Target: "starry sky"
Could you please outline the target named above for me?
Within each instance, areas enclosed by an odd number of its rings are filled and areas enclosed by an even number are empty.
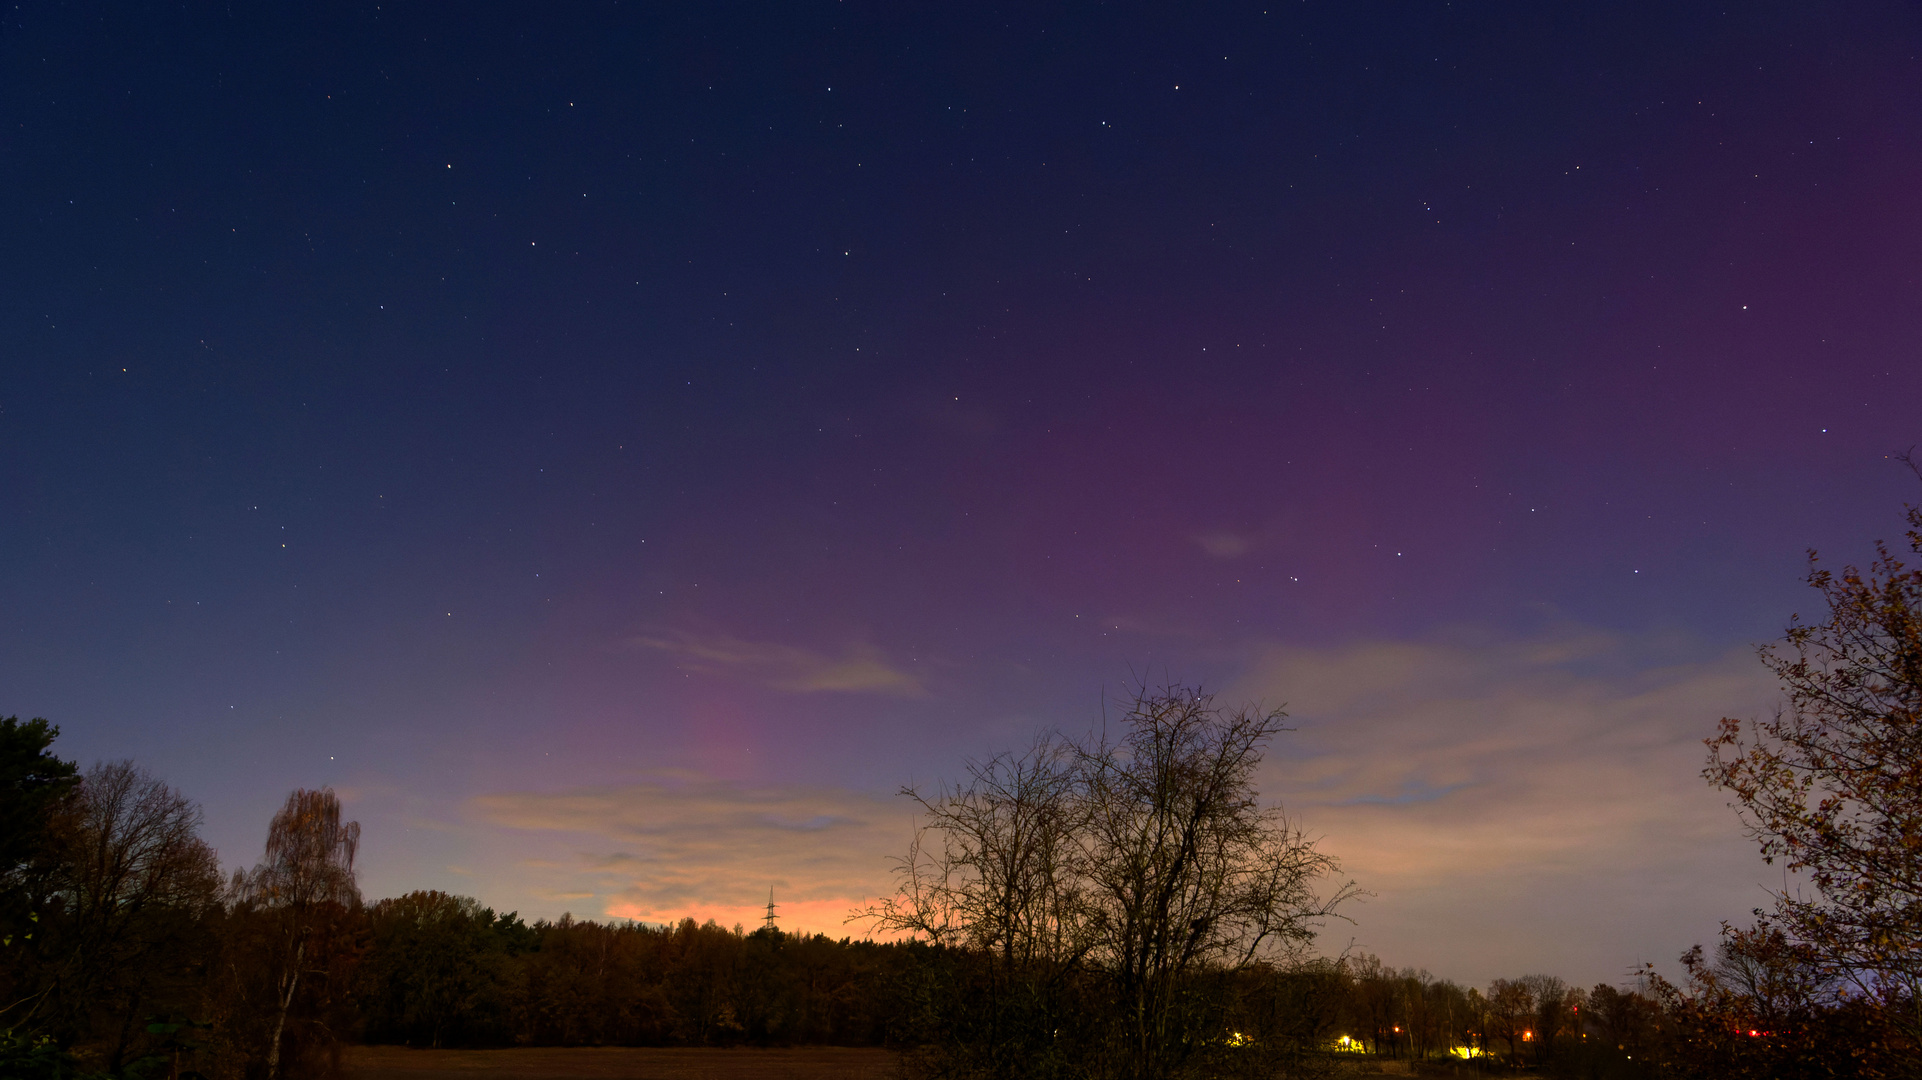
[[[1324,939],[1467,981],[1544,970],[1587,984],[1675,955],[1782,887],[1696,772],[1717,718],[1766,712],[1775,692],[1751,653],[1813,599],[1800,583],[1805,549],[1859,562],[1918,492],[1890,455],[1922,440],[1922,12],[1911,3],[907,3],[171,4],[21,1],[0,19],[0,712],[48,716],[81,762],[131,757],[201,802],[224,865],[249,865],[289,789],[332,784],[363,827],[362,887],[371,897],[437,887],[532,916],[753,919],[771,887],[790,926],[859,933],[842,915],[884,889],[914,822],[898,787],[954,779],[964,761],[1093,724],[1140,679],[1192,683],[1290,710],[1262,786],[1374,895]]]

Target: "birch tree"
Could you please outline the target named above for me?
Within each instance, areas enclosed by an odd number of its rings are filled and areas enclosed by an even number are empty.
[[[342,822],[340,802],[331,788],[294,791],[270,824],[263,860],[250,872],[236,875],[233,890],[239,903],[264,919],[268,927],[272,994],[272,1016],[266,1048],[266,1080],[280,1080],[289,1025],[300,1018],[297,1006],[305,999],[318,1005],[309,1011],[319,1015],[330,993],[344,992],[344,987],[327,985],[340,980],[336,967],[347,921],[361,906],[353,864],[360,834],[357,822]]]

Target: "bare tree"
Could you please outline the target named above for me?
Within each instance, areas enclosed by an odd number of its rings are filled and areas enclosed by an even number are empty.
[[[1375,1055],[1387,1056],[1392,1052],[1395,1032],[1403,1004],[1395,972],[1374,955],[1364,953],[1346,958],[1344,963],[1352,980],[1352,1006],[1355,1020],[1362,1032],[1362,1037]]]
[[[968,764],[969,782],[926,795],[911,787],[902,792],[920,804],[926,820],[905,858],[898,861],[899,892],[863,913],[886,929],[920,934],[935,943],[966,946],[995,956],[1008,969],[1035,962],[1069,963],[1087,950],[1076,931],[1082,909],[1074,855],[1083,810],[1076,792],[1070,747],[1048,738],[1023,755],[1006,754]],[[929,831],[939,837],[939,850],[925,847]]]
[[[1538,1065],[1545,1059],[1555,1056],[1559,1036],[1569,1029],[1570,990],[1561,978],[1547,975],[1526,975],[1519,981],[1527,987],[1534,1003],[1533,1032],[1534,1056]]]
[[[267,1080],[279,1080],[283,1040],[305,976],[326,978],[330,973],[330,946],[340,932],[344,916],[359,909],[360,898],[353,866],[359,839],[359,824],[342,821],[340,802],[330,787],[317,790],[296,789],[271,821],[263,861],[250,872],[236,875],[232,888],[236,901],[265,915],[274,927],[271,962],[274,972],[273,1022],[267,1048]]]
[[[1034,1059],[1053,1050],[1059,1000],[1090,946],[1078,855],[1086,808],[1078,790],[1072,748],[1058,739],[1041,739],[1024,755],[1005,754],[967,765],[968,781],[925,794],[911,787],[902,791],[921,806],[926,822],[897,866],[897,894],[859,913],[884,930],[909,933],[985,962],[978,974],[979,999],[949,1037],[964,1044],[970,1070],[991,1075],[1037,1075],[1042,1065]]]
[[[1118,739],[1042,740],[1029,754],[971,765],[969,783],[927,797],[909,789],[926,814],[926,829],[900,864],[897,896],[861,913],[885,929],[907,931],[966,952],[995,957],[1005,985],[1039,977],[1051,986],[1078,972],[1105,1005],[1066,1034],[1086,1044],[1108,1030],[1122,1075],[1141,1078],[1172,1076],[1200,1047],[1220,1042],[1219,1032],[1202,1032],[1184,988],[1200,975],[1293,958],[1311,941],[1320,922],[1357,893],[1351,882],[1323,894],[1316,887],[1340,869],[1275,808],[1262,806],[1254,782],[1264,746],[1282,728],[1280,710],[1223,709],[1198,689],[1142,689],[1130,704]]]
[[[1440,1031],[1444,1023],[1441,1010],[1446,1007],[1438,992],[1439,982],[1426,970],[1404,969],[1401,975],[1405,1004],[1406,1032],[1411,1057],[1421,1061],[1430,1056],[1441,1038]]]
[[[201,808],[129,761],[94,765],[54,817],[60,856],[55,876],[57,916],[50,940],[57,948],[50,972],[48,1000],[66,1037],[98,1040],[107,1072],[119,1071],[140,1032],[141,1013],[186,984],[206,944],[200,939],[204,918],[217,902],[220,882],[215,852],[198,837]]]
[[[1434,980],[1427,983],[1424,992],[1428,1022],[1424,1037],[1426,1043],[1424,1054],[1445,1054],[1455,1047],[1473,1046],[1473,1033],[1479,1030],[1479,1024],[1471,1011],[1468,993],[1460,985],[1448,980]]]
[[[1531,989],[1525,980],[1496,979],[1491,984],[1486,997],[1486,1030],[1491,1037],[1499,1039],[1508,1046],[1508,1056],[1515,1062],[1520,1063],[1522,1043],[1533,1038],[1532,1026],[1535,1003]]]
[[[1167,1075],[1190,1048],[1177,1025],[1178,986],[1203,966],[1238,968],[1263,955],[1286,954],[1311,942],[1321,921],[1356,893],[1352,883],[1341,885],[1325,898],[1316,891],[1319,880],[1339,872],[1337,859],[1320,851],[1274,807],[1263,807],[1254,780],[1266,742],[1283,729],[1284,712],[1249,706],[1226,711],[1200,690],[1173,687],[1137,694],[1123,720],[1124,733],[1118,741],[1103,740],[1079,751],[1088,808],[1084,847],[1092,929],[1121,1010],[1131,1076],[1144,1078]]]
[[[1471,987],[1463,992],[1460,1004],[1460,1013],[1456,1022],[1457,1026],[1452,1033],[1462,1046],[1472,1048],[1483,1054],[1488,1053],[1489,1031],[1489,1008],[1487,1000],[1479,989]]]

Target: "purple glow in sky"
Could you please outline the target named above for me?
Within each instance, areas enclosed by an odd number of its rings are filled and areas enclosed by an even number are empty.
[[[1805,548],[1860,561],[1919,493],[1889,455],[1921,440],[1922,14],[1893,4],[1458,4],[914,9],[861,2],[441,11],[391,2],[268,14],[208,5],[76,5],[9,12],[0,34],[0,690],[0,711],[53,719],[69,757],[137,759],[201,802],[225,863],[249,864],[289,788],[333,784],[362,824],[365,892],[441,888],[535,916],[752,919],[772,886],[792,925],[825,928],[882,889],[914,823],[899,785],[940,780],[1047,727],[1083,731],[1140,674],[1288,707],[1298,729],[1273,746],[1263,785],[1375,895],[1326,939],[1467,981],[1544,969],[1587,984],[1675,955],[1781,887],[1698,772],[1716,719],[1769,710],[1775,693],[1751,652],[1814,599],[1799,584]]]

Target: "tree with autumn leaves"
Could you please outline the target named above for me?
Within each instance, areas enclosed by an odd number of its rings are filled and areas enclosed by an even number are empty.
[[[256,1019],[263,1030],[254,1036],[265,1056],[265,1080],[282,1080],[284,1059],[336,1047],[349,1033],[355,1017],[351,980],[363,937],[361,901],[353,865],[359,842],[359,823],[343,820],[339,801],[332,789],[295,790],[270,823],[263,860],[251,872],[237,872],[230,887],[230,917],[237,925],[231,940],[250,960],[232,990],[247,1002],[246,1014]]]
[[[1911,1046],[1922,1045],[1922,569],[1911,568],[1883,542],[1867,568],[1827,569],[1811,551],[1808,581],[1827,609],[1817,620],[1793,619],[1784,640],[1761,649],[1762,660],[1783,684],[1784,702],[1770,718],[1747,721],[1726,718],[1711,741],[1705,777],[1728,792],[1767,862],[1782,861],[1808,888],[1783,890],[1750,931],[1726,931],[1723,953],[1754,974],[1759,956],[1772,985],[1793,985],[1837,1003],[1867,1004]],[[1909,549],[1922,556],[1922,505],[1907,507]],[[1901,458],[1922,477],[1913,458]]]

